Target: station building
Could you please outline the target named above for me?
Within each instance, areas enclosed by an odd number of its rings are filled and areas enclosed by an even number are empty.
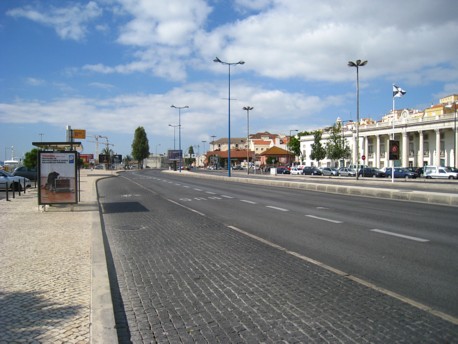
[[[440,99],[439,104],[434,105],[422,111],[409,109],[397,110],[383,116],[381,120],[377,121],[367,118],[360,119],[359,128],[359,162],[356,150],[357,134],[355,122],[348,122],[344,123],[338,118],[336,122],[340,121],[342,125],[342,136],[351,150],[351,158],[340,161],[334,161],[327,158],[319,162],[319,167],[339,167],[352,165],[357,163],[379,168],[391,166],[388,153],[390,139],[399,140],[400,144],[400,160],[395,161],[395,166],[412,167],[421,167],[426,165],[447,166],[457,166],[458,159],[457,148],[458,135],[456,127],[457,121],[458,93]],[[314,135],[300,137],[301,147],[301,155],[298,160],[304,165],[311,166],[318,166],[318,162],[310,159]],[[321,144],[325,147],[330,137],[329,128],[324,128],[322,132]]]

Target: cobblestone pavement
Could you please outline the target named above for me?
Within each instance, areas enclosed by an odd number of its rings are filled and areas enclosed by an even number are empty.
[[[81,185],[81,202],[77,205],[53,206],[44,211],[39,210],[36,188],[8,202],[4,199],[0,202],[0,343],[90,343],[91,273],[91,214],[98,211],[94,183],[97,178],[88,177],[89,172],[82,172]]]
[[[110,248],[110,263],[115,282],[119,285],[119,292],[113,291],[119,339],[121,343],[381,343],[458,343],[458,326],[391,297],[291,255],[286,252],[252,239],[198,214],[177,209],[175,205],[151,193],[141,198],[141,204],[133,199],[109,194],[109,180],[102,182],[100,187],[104,212],[105,229]],[[142,192],[131,184],[125,191],[131,195]]]

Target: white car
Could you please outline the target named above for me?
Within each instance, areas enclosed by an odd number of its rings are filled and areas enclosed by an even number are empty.
[[[458,179],[458,172],[452,172],[447,170],[446,168],[437,166],[425,166],[424,169],[424,176],[428,179],[436,178],[447,179]]]
[[[291,167],[290,172],[291,175],[300,175],[302,174],[302,170],[297,167]]]
[[[11,190],[23,190],[24,186],[24,184],[26,188],[30,188],[32,185],[31,181],[27,178],[26,178],[19,176],[15,176],[7,172],[3,171],[0,170],[0,189],[4,190],[7,188]]]

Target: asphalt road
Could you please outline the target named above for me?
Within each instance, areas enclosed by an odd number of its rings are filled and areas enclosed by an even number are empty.
[[[236,232],[240,230],[278,245],[274,250],[286,251],[315,261],[362,280],[373,289],[379,287],[398,294],[454,317],[458,317],[458,245],[456,208],[397,201],[330,194],[190,178],[180,175],[149,171],[123,173],[121,177],[101,183],[100,191],[103,216],[107,229],[108,242],[111,248],[114,269],[118,271],[117,280],[121,290],[126,288],[124,279],[135,264],[135,258],[129,259],[127,251],[141,248],[125,247],[113,228],[131,228],[149,229],[152,221],[164,216],[163,222],[175,221],[176,226],[193,228],[202,217]],[[134,284],[141,284],[144,280],[137,277]],[[173,207],[174,217],[166,215]],[[140,338],[140,331],[129,330]],[[162,214],[165,199],[168,204]],[[128,313],[124,322],[130,322]],[[386,300],[380,297],[380,305]]]

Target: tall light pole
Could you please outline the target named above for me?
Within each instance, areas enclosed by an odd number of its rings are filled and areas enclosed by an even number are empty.
[[[175,139],[176,135],[175,134],[175,128],[179,126],[178,125],[174,125],[170,124],[167,126],[173,127],[174,131],[174,146],[173,146],[174,148],[172,149],[176,150]]]
[[[172,108],[178,109],[179,117],[179,121],[178,125],[179,131],[179,171],[181,174],[182,166],[182,158],[181,139],[181,110],[187,108],[189,108],[189,106],[184,106],[178,107],[180,106],[171,105]]]
[[[242,65],[246,62],[242,61],[232,63],[226,62],[225,62],[216,57],[213,61],[217,63],[220,63],[228,66],[228,177],[232,176],[231,175],[231,154],[230,156],[231,149],[230,130],[231,126],[230,117],[230,100],[231,102],[230,93],[230,73],[230,69],[232,65]]]
[[[242,108],[244,109],[242,110],[246,110],[247,114],[247,174],[249,174],[249,167],[250,169],[249,160],[249,111],[254,109],[252,108],[254,107],[246,106]]]
[[[203,144],[203,154],[201,155],[204,155],[204,153],[206,157],[205,151],[205,143],[208,141],[204,140],[200,142],[204,143]],[[203,167],[205,167],[205,159],[203,162]]]
[[[356,168],[357,166],[356,174],[356,178],[358,181],[359,175],[359,126],[360,122],[359,113],[359,67],[365,66],[366,65],[368,61],[367,60],[363,61],[359,60],[354,61],[356,62],[351,61],[347,62],[349,67],[355,67],[356,69],[357,81],[356,89],[357,97],[357,113],[356,134],[357,138],[356,143]]]
[[[454,142],[454,168],[458,167],[457,166],[457,162],[456,162],[458,155],[456,149],[457,151],[457,107],[458,101],[454,101],[453,103],[454,115],[454,138],[453,136]],[[452,109],[452,104],[449,104],[445,106]]]

